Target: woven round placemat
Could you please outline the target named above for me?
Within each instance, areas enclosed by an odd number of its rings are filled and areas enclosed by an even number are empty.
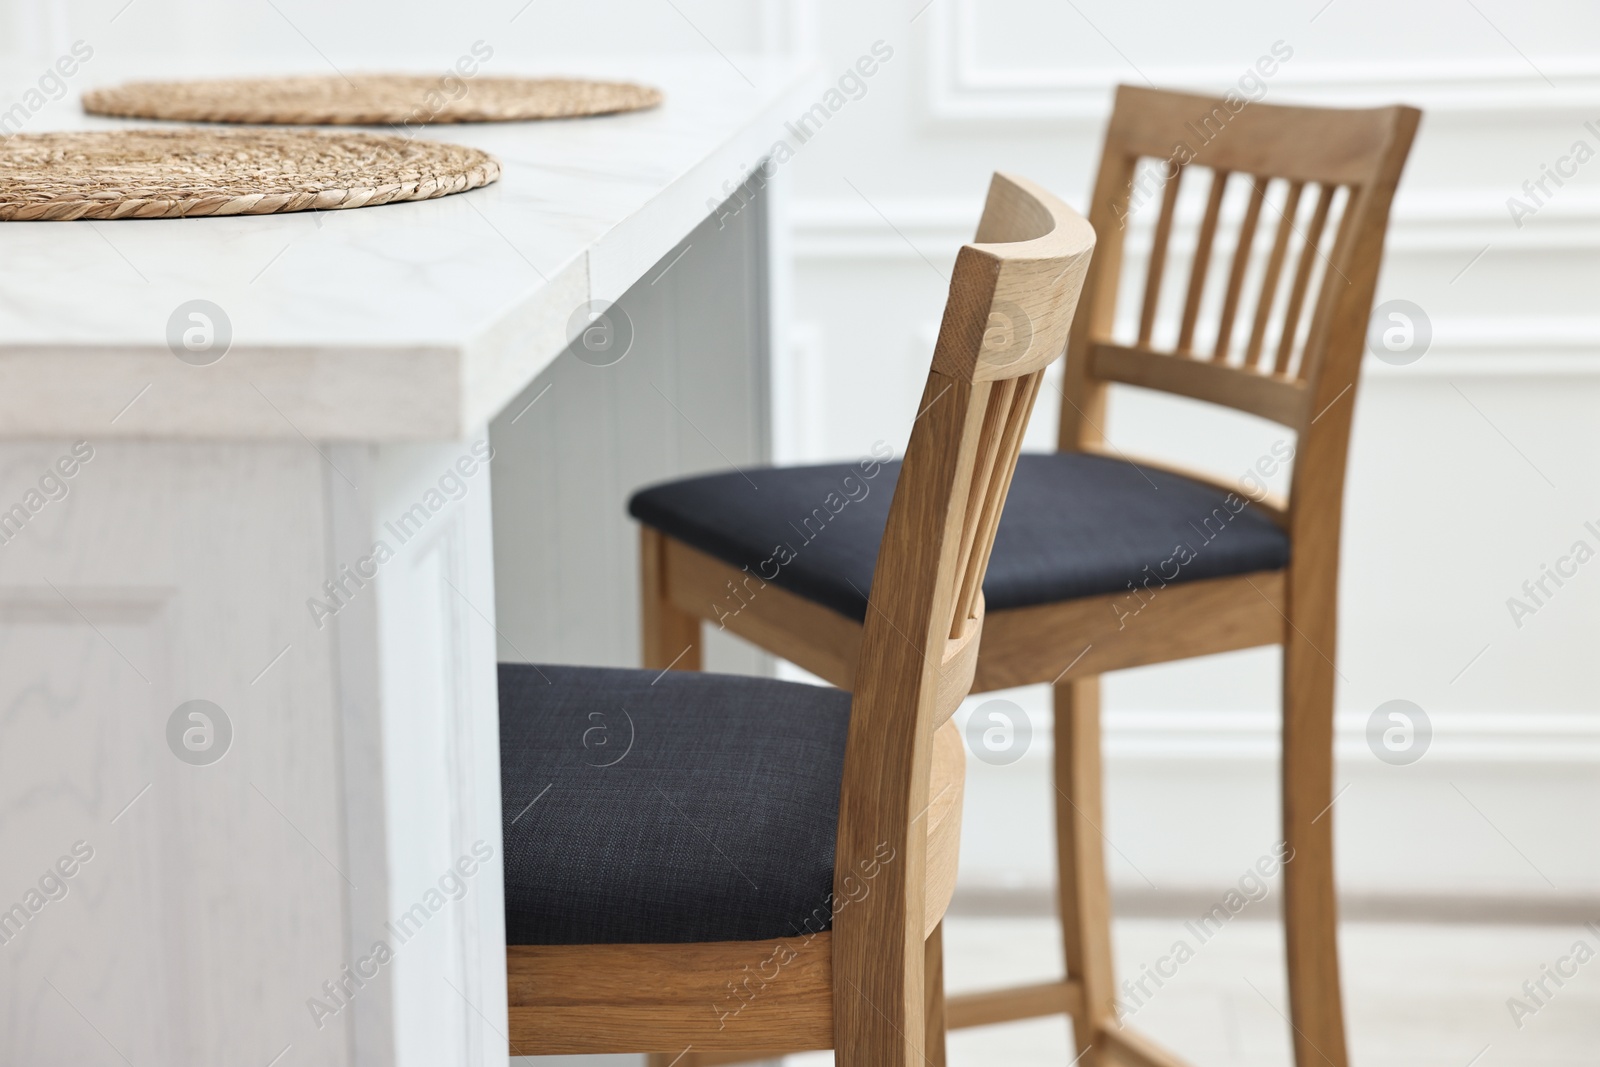
[[[489,122],[565,118],[615,113],[654,107],[663,97],[655,88],[622,82],[482,76],[470,78],[386,74],[342,75],[129,83],[84,94],[83,109],[92,114],[153,119],[263,124],[420,126],[432,123]]]
[[[194,217],[341,209],[434,198],[486,185],[501,174],[497,160],[478,149],[390,135],[304,130],[129,129],[125,130],[17,134],[0,140],[0,221]]]

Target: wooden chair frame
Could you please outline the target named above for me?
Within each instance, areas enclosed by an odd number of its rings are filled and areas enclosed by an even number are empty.
[[[1299,1067],[1346,1067],[1332,848],[1333,721],[1340,524],[1346,459],[1360,365],[1393,195],[1421,115],[1412,107],[1348,110],[1231,103],[1204,96],[1124,86],[1117,93],[1089,213],[1100,241],[1067,346],[1058,448],[1102,453],[1107,387],[1120,384],[1171,393],[1262,416],[1298,433],[1289,499],[1266,494],[1248,502],[1289,532],[1293,557],[1285,569],[1171,585],[1145,600],[1130,621],[1122,593],[991,613],[974,678],[974,693],[1042,682],[1054,685],[1059,898],[1067,979],[951,999],[946,1020],[956,1028],[1066,1012],[1084,1061],[1172,1067],[1182,1062],[1118,1021],[1102,836],[1099,676],[1108,671],[1277,643],[1283,649],[1282,833],[1295,858],[1284,867],[1287,958],[1294,1050]],[[649,528],[642,530],[645,664],[699,668],[699,625],[741,572]],[[855,686],[863,653],[860,623],[770,585],[724,623],[729,630],[844,688]],[[1168,160],[1171,176],[1162,192],[1135,344],[1119,344],[1112,338],[1133,184],[1139,159]],[[1175,346],[1162,350],[1152,340],[1180,182],[1194,167],[1213,170]],[[1202,352],[1195,336],[1228,176],[1251,181],[1213,346]],[[1290,183],[1278,218],[1242,360],[1232,351],[1241,294],[1269,182]],[[1242,488],[1177,465],[1140,461],[1241,493]],[[1326,229],[1337,187],[1348,190],[1329,250]],[[1276,347],[1267,343],[1283,280],[1289,283]],[[1296,226],[1297,210],[1311,186],[1316,194],[1304,231]],[[1299,318],[1309,307],[1310,319],[1295,359]],[[1309,283],[1320,259],[1327,266],[1314,294]],[[1196,129],[1222,130],[1198,146]],[[1299,255],[1288,255],[1291,234],[1301,238]]]
[[[972,687],[984,619],[982,578],[1041,376],[1064,342],[1093,249],[1094,231],[1066,205],[1027,181],[996,174],[975,243],[960,250],[935,353],[883,539],[867,620],[860,630],[841,793],[832,899],[816,903],[833,927],[774,942],[509,947],[508,951],[510,1043],[517,1054],[651,1051],[664,1064],[731,1050],[776,1052],[832,1047],[845,1067],[915,1067],[944,1058],[940,922],[954,889],[966,750],[951,716]],[[1032,329],[1002,336],[986,329],[996,305],[1027,318]]]

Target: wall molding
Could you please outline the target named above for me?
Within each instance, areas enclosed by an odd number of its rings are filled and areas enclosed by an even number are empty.
[[[1403,366],[1389,365],[1369,355],[1363,359],[1362,378],[1387,384],[1410,380],[1433,382],[1464,378],[1532,379],[1537,380],[1600,377],[1600,316],[1568,319],[1552,319],[1537,317],[1480,318],[1453,316],[1433,320],[1434,338],[1430,349],[1418,362]],[[798,366],[817,367],[827,351],[822,324],[810,320],[794,324],[795,339],[791,343]],[[931,353],[938,328],[937,320],[927,320],[908,331],[915,352]],[[812,432],[795,442],[809,457],[822,445]],[[808,393],[816,391],[817,375],[807,377]],[[808,425],[807,417],[797,414],[793,420],[799,426]],[[821,410],[801,404],[796,406],[799,411]],[[1209,324],[1202,318],[1200,326],[1203,335]]]
[[[1346,890],[1339,893],[1339,909],[1342,922],[1552,925],[1575,926],[1594,920],[1597,908],[1591,895],[1417,892],[1412,894]],[[948,912],[957,917],[1023,919],[1052,918],[1058,914],[1054,887],[977,884],[958,886]],[[1223,884],[1152,890],[1137,885],[1111,887],[1113,913],[1119,919],[1177,919],[1206,914],[1232,887]],[[1274,891],[1241,917],[1250,922],[1278,921],[1282,914],[1281,891]]]
[[[1371,918],[1480,918],[1513,903],[1527,922],[1539,911],[1568,916],[1580,896],[1594,909],[1600,872],[1591,853],[1573,852],[1562,814],[1592,809],[1600,757],[1600,715],[1541,711],[1451,711],[1431,707],[1433,733],[1431,747],[1415,763],[1395,767],[1379,760],[1364,742],[1369,708],[1347,708],[1336,717],[1335,797],[1341,888]],[[1195,912],[1196,896],[1214,897],[1279,834],[1279,714],[1265,710],[1140,712],[1112,708],[1104,714],[1104,739],[1108,856],[1113,891],[1135,912]],[[1034,734],[1021,758],[1004,766],[968,759],[967,825],[986,830],[963,842],[962,886],[975,910],[1020,910],[1046,900],[1055,876],[1048,847],[1053,747],[1043,696],[1015,690],[1008,695],[1028,711]]]
[[[1433,711],[1431,751],[1416,765],[1600,765],[1600,715],[1571,712],[1505,710],[1506,711]],[[1107,761],[1211,761],[1276,762],[1280,751],[1280,714],[1275,711],[1149,711],[1107,710],[1102,721]],[[1369,711],[1343,710],[1335,716],[1335,754],[1340,761],[1374,761],[1364,738]],[[1052,725],[1042,694],[1035,701],[1013,695],[1008,697],[1028,711],[1034,736],[1023,761],[1049,764],[1052,747]],[[969,707],[1001,695],[986,694],[969,700]]]
[[[1236,83],[1245,65],[1142,64],[1139,72],[1126,64],[1049,67],[985,66],[977,55],[982,28],[976,0],[947,0],[929,9],[927,81],[929,117],[937,124],[1050,121],[1095,126],[1108,116],[1114,85],[1147,77],[1156,84],[1221,94]],[[1541,114],[1590,111],[1600,108],[1600,64],[1580,57],[1538,56],[1533,62],[1557,84],[1554,88],[1522,58],[1512,56],[1406,62],[1351,61],[1334,63],[1291,60],[1271,79],[1266,99],[1291,98],[1296,102],[1333,105],[1379,105],[1403,100],[1438,116]]]
[[[1492,834],[1468,800],[1455,804],[1452,790],[1479,799],[1536,856],[1552,855],[1562,832],[1537,814],[1552,795],[1573,806],[1586,804],[1600,763],[1600,715],[1585,711],[1514,708],[1480,711],[1432,709],[1432,745],[1418,762],[1401,768],[1384,764],[1366,747],[1368,709],[1347,707],[1335,715],[1335,753],[1347,847],[1367,834],[1382,838],[1393,815],[1407,833],[1438,796],[1452,796],[1452,803],[1429,810],[1428,824],[1452,849],[1452,864],[1440,871],[1423,861],[1385,859],[1384,844],[1358,848],[1346,858],[1343,896],[1361,918],[1378,921],[1567,921],[1576,911],[1595,906],[1593,866],[1584,858],[1560,873],[1559,889],[1547,886],[1496,849],[1472,851],[1467,843]],[[1114,830],[1120,847],[1146,857],[1177,849],[1180,875],[1164,871],[1157,891],[1126,869],[1126,856],[1112,860],[1114,892],[1127,914],[1187,914],[1235,876],[1231,859],[1257,833],[1272,833],[1282,717],[1276,709],[1229,711],[1206,709],[1140,710],[1109,708],[1102,719],[1110,805],[1126,822]],[[964,731],[971,711],[988,699],[1007,698],[1025,709],[1032,739],[1018,761],[997,767],[969,758],[968,825],[990,825],[993,833],[964,843],[961,912],[970,915],[1050,914],[1053,873],[1047,852],[1050,831],[1031,806],[1048,804],[1053,753],[1052,725],[1045,687],[1027,687],[969,698],[954,718]],[[1195,852],[1190,841],[1173,839],[1173,811],[1204,796],[1220,818],[1213,843]],[[778,677],[806,681],[804,672],[780,662]],[[1529,791],[1537,782],[1546,793],[1542,801]],[[1399,862],[1402,877],[1392,877],[1390,862]]]
[[[1600,764],[1600,712],[1518,708],[1481,711],[1432,709],[1433,749],[1418,763],[1511,767],[1523,765],[1580,766]],[[1277,761],[1280,752],[1281,714],[1277,709],[1235,710],[1175,709],[1157,711],[1109,708],[1102,715],[1106,759],[1122,761],[1241,761],[1253,764]],[[1053,724],[1046,687],[1036,686],[969,696],[954,716],[964,729],[971,712],[987,700],[1006,699],[1020,706],[1028,717],[1033,739],[1019,762],[1048,768],[1053,750]],[[1364,736],[1370,709],[1344,708],[1335,713],[1335,755],[1342,761],[1373,761]],[[776,676],[785,680],[827,684],[792,665],[779,662]]]
[[[1600,191],[1573,189],[1551,202],[1521,230],[1512,225],[1498,190],[1455,191],[1397,203],[1385,254],[1398,260],[1430,255],[1467,264],[1503,256],[1526,256],[1571,250],[1600,251]],[[1432,380],[1457,377],[1530,378],[1594,377],[1600,374],[1600,316],[1562,316],[1530,314],[1494,317],[1442,315],[1433,320],[1434,337],[1432,350],[1415,364],[1399,368],[1368,358],[1364,373],[1381,380]],[[917,272],[928,270],[924,258],[947,269],[960,245],[969,239],[977,205],[954,199],[904,198],[878,201],[882,214],[857,200],[814,199],[795,202],[790,213],[791,249],[800,271],[810,264],[872,260],[896,261]],[[1138,225],[1127,241],[1126,256],[1135,271],[1149,249],[1149,229]],[[1192,252],[1193,232],[1174,233],[1171,253],[1180,259]],[[937,322],[920,326],[919,336],[936,334]],[[814,350],[820,326],[812,323],[808,343]]]
[[[1563,189],[1519,229],[1512,222],[1505,199],[1520,192],[1514,189],[1485,188],[1398,194],[1392,215],[1385,253],[1392,255],[1427,253],[1464,253],[1463,265],[1487,245],[1491,252],[1511,253],[1600,248],[1600,190]],[[951,198],[880,198],[872,207],[854,198],[794,198],[787,219],[793,235],[792,251],[797,259],[916,258],[920,255],[951,258],[961,244],[971,239],[982,201]],[[1136,258],[1149,246],[1148,228],[1136,224],[1127,241],[1127,257]],[[1171,239],[1174,253],[1192,250],[1194,233],[1179,231]]]

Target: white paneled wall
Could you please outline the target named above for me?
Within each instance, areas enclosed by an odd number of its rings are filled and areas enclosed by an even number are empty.
[[[1600,409],[1600,160],[1576,162],[1600,150],[1600,8],[1575,0],[1330,0],[1112,3],[1108,0],[649,0],[338,3],[289,0],[223,6],[198,0],[0,0],[0,51],[49,58],[81,38],[100,50],[203,51],[260,65],[446,65],[475,39],[493,44],[496,72],[536,66],[582,69],[581,55],[673,50],[734,69],[741,54],[767,50],[814,53],[839,105],[778,170],[786,206],[777,239],[784,340],[774,372],[775,456],[790,461],[852,456],[906,436],[955,250],[974,224],[991,170],[1017,169],[1084,203],[1112,86],[1121,81],[1243,93],[1271,102],[1419,104],[1427,114],[1398,198],[1379,299],[1405,298],[1425,309],[1435,340],[1419,363],[1393,368],[1370,359],[1359,402],[1348,490],[1340,663],[1341,764],[1340,841],[1346,886],[1368,894],[1568,896],[1600,890],[1600,858],[1565,847],[1573,828],[1598,819],[1600,564],[1582,569],[1518,627],[1506,602],[1581,538],[1600,549],[1600,480],[1593,412]],[[1119,887],[1177,891],[1229,883],[1273,840],[1276,666],[1270,653],[1253,652],[1115,676],[1108,684],[1112,853]],[[975,767],[964,881],[969,888],[1046,886],[1048,726],[1039,692],[1015,694],[1037,713],[1035,750],[1011,768]],[[1119,396],[1111,429],[1116,440],[1237,475],[1276,440],[1278,430],[1243,418],[1223,420],[1173,400]],[[1436,751],[1409,769],[1380,764],[1361,740],[1369,712],[1396,696],[1417,702],[1433,717]],[[1046,390],[1030,440],[1045,448],[1056,421]],[[1267,54],[1279,56],[1271,77],[1241,80]],[[875,55],[871,77],[845,74]]]

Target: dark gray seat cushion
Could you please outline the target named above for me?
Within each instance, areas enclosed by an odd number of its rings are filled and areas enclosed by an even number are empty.
[[[850,696],[838,689],[716,674],[500,664],[499,683],[507,939],[509,944],[662,943],[769,939],[813,932],[830,926],[836,826]]]
[[[1241,505],[1245,498],[1184,477],[1101,456],[1078,453],[1023,454],[1007,500],[984,585],[988,611],[1005,610],[1145,587],[1281,568],[1289,561],[1288,535],[1258,509]],[[754,592],[762,579],[858,620],[864,619],[876,558],[900,464],[887,463],[870,479],[854,464],[757,469],[698,477],[643,489],[630,500],[633,517],[697,549],[756,575],[745,584]],[[721,610],[736,612],[740,605],[731,592]]]

